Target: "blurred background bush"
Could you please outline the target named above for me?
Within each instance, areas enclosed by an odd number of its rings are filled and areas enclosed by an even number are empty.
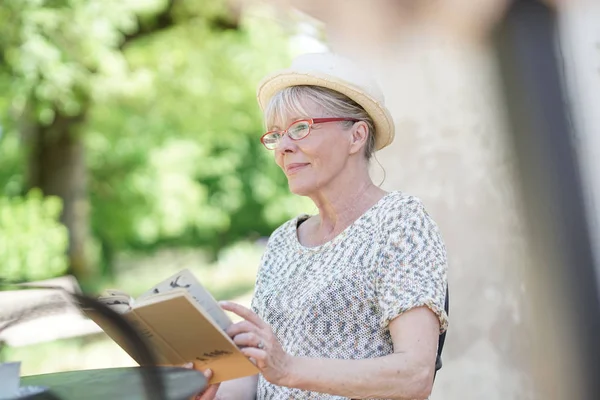
[[[115,257],[122,252],[144,254],[166,248],[204,249],[210,262],[217,260],[219,252],[236,242],[256,240],[269,234],[275,227],[299,211],[303,204],[289,194],[286,181],[258,140],[263,129],[254,93],[258,80],[270,70],[284,66],[292,56],[294,27],[285,33],[269,14],[270,9],[255,7],[244,15],[224,1],[17,1],[5,1],[0,16],[0,112],[2,131],[0,138],[0,186],[2,245],[0,275],[14,281],[53,277],[68,272],[74,274],[86,288],[95,290],[115,277]],[[67,246],[68,260],[60,259]],[[69,232],[67,241],[59,223]],[[44,267],[36,260],[51,260]]]

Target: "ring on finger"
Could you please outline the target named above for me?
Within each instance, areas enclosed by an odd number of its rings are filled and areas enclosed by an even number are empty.
[[[260,340],[257,345],[257,348],[262,349],[264,349],[264,342],[261,340]]]

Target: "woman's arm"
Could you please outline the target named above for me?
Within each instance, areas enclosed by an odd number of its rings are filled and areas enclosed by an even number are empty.
[[[378,358],[358,360],[349,360],[294,357],[291,361],[289,371],[280,385],[352,398],[427,399],[432,389],[439,332],[439,322],[437,316],[426,307],[418,307],[403,314],[390,322],[390,331],[394,345],[394,354]]]
[[[233,380],[222,382],[216,395],[215,400],[255,400],[258,381],[258,375],[254,375]]]
[[[350,360],[296,357],[288,354],[284,351],[268,325],[250,310],[238,304],[227,302],[223,302],[222,307],[246,319],[229,327],[228,332],[239,346],[243,346],[241,351],[248,357],[252,357],[266,380],[273,384],[352,398],[426,399],[429,395],[432,387],[440,328],[439,318],[426,306],[415,307],[392,320],[388,326],[394,346],[394,354],[372,359]]]

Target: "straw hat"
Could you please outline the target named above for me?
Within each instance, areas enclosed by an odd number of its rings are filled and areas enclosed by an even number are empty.
[[[345,95],[363,107],[371,117],[375,126],[375,149],[379,150],[392,143],[395,134],[394,129],[394,123],[389,111],[385,105],[385,100],[382,92],[377,84],[367,72],[361,69],[351,61],[338,55],[327,53],[314,53],[300,56],[293,61],[290,68],[278,71],[264,78],[258,85],[257,96],[260,107],[263,111],[273,96],[281,90],[287,87],[303,85],[311,85],[329,88]]]

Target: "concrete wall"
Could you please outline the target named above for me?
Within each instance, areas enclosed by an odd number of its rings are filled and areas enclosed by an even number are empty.
[[[502,116],[502,108],[497,95],[493,57],[483,48],[461,47],[458,43],[444,42],[440,37],[427,37],[424,32],[419,40],[412,40],[419,45],[399,43],[395,59],[378,64],[379,76],[385,78],[395,90],[387,92],[388,103],[396,119],[398,140],[377,156],[388,174],[383,187],[402,190],[421,197],[444,234],[449,257],[449,282],[451,294],[450,326],[444,353],[444,367],[438,375],[432,399],[499,399],[534,399],[528,371],[528,348],[530,338],[524,335],[524,307],[526,289],[520,272],[525,266],[525,245],[512,176],[513,162],[508,149]],[[377,180],[380,175],[379,166],[375,164],[372,171]]]

